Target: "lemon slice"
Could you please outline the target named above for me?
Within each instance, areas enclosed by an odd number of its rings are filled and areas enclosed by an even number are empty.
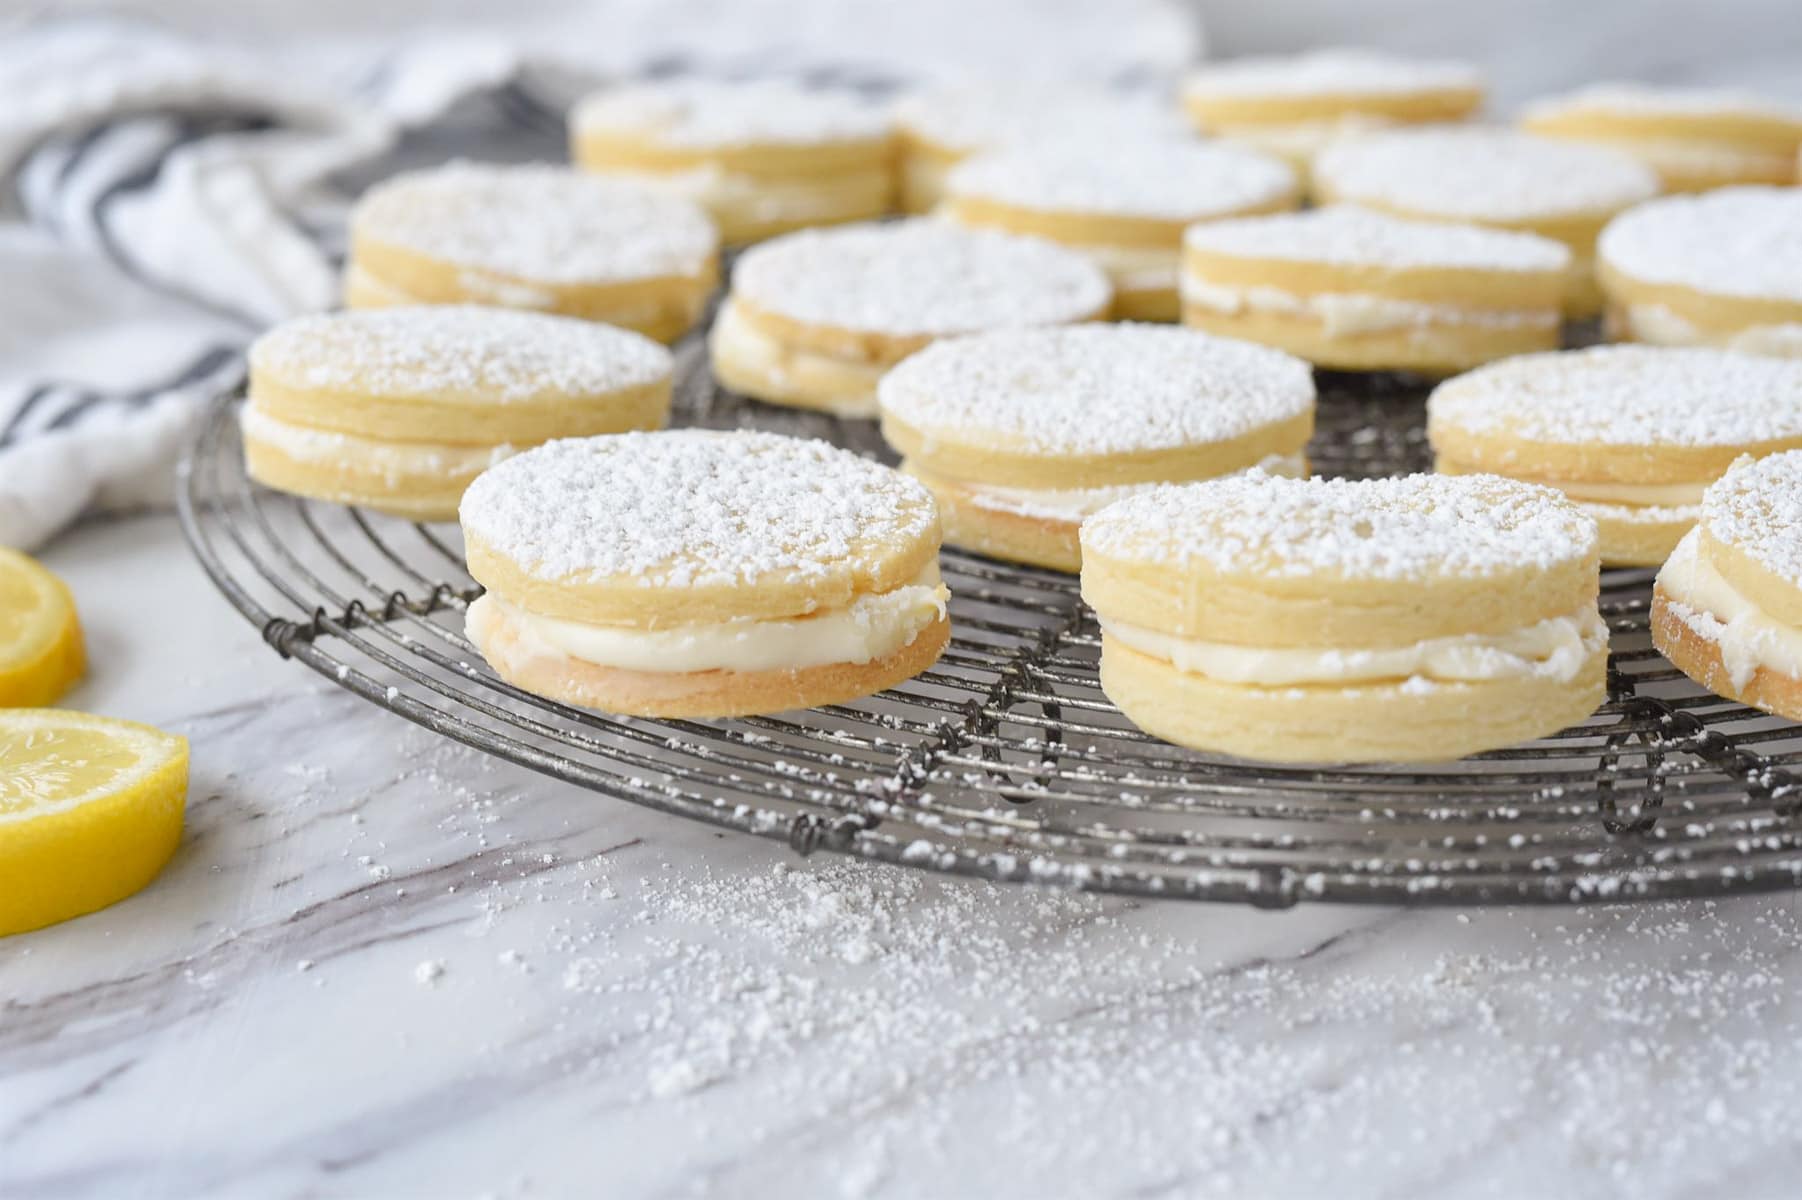
[[[86,665],[82,635],[74,604],[66,586],[37,562],[17,551],[0,546],[0,707],[29,707],[53,703],[80,678]]]
[[[148,884],[172,856],[180,837],[188,778],[187,740],[141,725],[59,709],[0,709],[0,936],[37,928],[112,905]]]

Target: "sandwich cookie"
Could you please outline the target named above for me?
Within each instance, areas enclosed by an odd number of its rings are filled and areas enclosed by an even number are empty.
[[[665,347],[629,331],[555,315],[455,305],[313,315],[292,319],[259,338],[249,350],[248,402],[240,415],[247,467],[252,479],[279,490],[333,502],[361,505],[422,521],[454,518],[463,491],[483,470],[517,451],[554,438],[661,428],[670,408],[672,359]]]
[[[1203,133],[1245,143],[1286,158],[1305,176],[1313,156],[1339,136],[1388,125],[1462,121],[1482,106],[1485,94],[1484,78],[1474,66],[1462,62],[1408,58],[1364,50],[1331,49],[1289,56],[1249,57],[1203,65],[1190,73],[1182,86],[1182,102],[1191,120]]]
[[[1126,716],[1151,734],[1194,748],[1275,761],[1441,761],[1544,736],[1587,718],[1604,699],[1608,633],[1598,611],[1599,574],[1595,524],[1555,490],[1489,476],[1414,476],[1376,480],[1299,480],[1255,474],[1150,490],[1103,509],[1082,526],[1082,594],[1101,620],[1101,687]]]
[[[1603,147],[1538,137],[1510,130],[1471,126],[1387,131],[1345,139],[1323,150],[1314,163],[1314,190],[1321,203],[1348,202],[1413,219],[1461,222],[1541,235],[1564,243],[1573,254],[1564,311],[1574,318],[1595,316],[1603,303],[1594,273],[1594,247],[1600,231],[1614,215],[1659,193],[1658,176],[1632,156]]]
[[[607,322],[669,343],[693,326],[718,278],[718,236],[706,215],[695,204],[627,183],[546,165],[502,165],[459,162],[397,176],[367,192],[352,210],[344,300],[352,309],[408,304],[472,303],[539,310]]]
[[[802,227],[876,218],[890,210],[897,150],[888,113],[846,94],[777,83],[721,83],[668,81],[613,88],[585,99],[571,114],[572,159],[585,169],[628,179],[693,200],[707,210],[727,243],[743,244]]]
[[[1428,403],[1428,432],[1441,473],[1487,472],[1557,487],[1598,522],[1601,560],[1609,565],[1660,565],[1697,520],[1704,491],[1741,455],[1761,456],[1802,446],[1802,363],[1706,349],[1612,346],[1572,352],[1518,357],[1494,363],[1441,384]]]
[[[1078,531],[1084,518],[1118,499],[1164,482],[1200,480],[1256,468],[1305,476],[1305,446],[1312,432],[1315,394],[1309,365],[1281,352],[1176,327],[1094,324],[1050,329],[999,332],[942,341],[910,357],[884,377],[879,388],[883,436],[903,456],[902,469],[924,481],[937,498],[949,543],[992,556],[1070,571],[1081,565]]]
[[[1622,215],[1605,229],[1599,245],[1600,276],[1608,299],[1607,326],[1615,338],[1668,345],[1711,345],[1753,353],[1802,357],[1802,188],[1743,187],[1656,200]]]
[[[1656,648],[1685,674],[1715,694],[1794,720],[1802,720],[1802,452],[1791,451],[1736,465],[1706,491],[1699,524],[1682,541],[1656,576],[1651,615],[1651,633]]]
[[[893,109],[900,143],[900,200],[903,211],[918,214],[932,211],[942,199],[947,175],[959,162],[981,152],[1039,144],[1105,146],[1121,140],[1188,139],[1191,132],[1179,118],[1147,97],[1078,86],[1022,83],[987,87],[959,85],[902,96]]]
[[[724,386],[761,401],[854,416],[875,416],[877,383],[885,370],[938,337],[1002,328],[1067,323],[1104,318],[1112,298],[1107,276],[1086,257],[1039,239],[964,228],[930,219],[797,232],[757,245],[737,260],[729,294],[712,328],[709,343],[714,374]]]
[[[1197,221],[1294,209],[1299,201],[1295,173],[1280,160],[1249,149],[1187,141],[1140,139],[1086,147],[1044,143],[1032,147],[981,154],[961,164],[948,177],[941,214],[958,223],[1047,238],[1088,255],[1108,273],[1115,289],[1114,317],[1123,319],[1174,321],[1180,318],[1178,283],[1183,229]]]
[[[1192,225],[1185,234],[1182,287],[1184,323],[1207,331],[1271,345],[1326,367],[1356,370],[1402,370],[1445,375],[1503,356],[1556,348],[1559,338],[1559,308],[1571,259],[1567,248],[1551,239],[1478,227],[1404,220],[1355,207],[1339,206],[1300,212]]]
[[[1658,173],[1666,192],[1690,192],[1737,184],[1789,184],[1797,180],[1797,154],[1802,148],[1802,110],[1739,91],[1626,84],[1602,84],[1530,105],[1521,118],[1522,128],[1540,135],[1608,146],[1635,156]]]
[[[479,478],[464,497],[461,514],[469,571],[488,590],[467,611],[468,636],[502,678],[524,689],[569,704],[648,717],[716,717],[768,713],[847,701],[883,690],[932,666],[948,641],[947,592],[938,575],[939,524],[931,495],[916,481],[829,444],[762,433],[685,430],[553,442],[505,461]]]

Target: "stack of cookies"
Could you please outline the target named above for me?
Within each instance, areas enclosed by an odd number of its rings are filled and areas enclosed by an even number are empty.
[[[646,718],[715,718],[841,703],[932,674],[953,630],[939,547],[1074,575],[1101,628],[1101,688],[1143,730],[1188,747],[1277,761],[1433,761],[1496,749],[1583,722],[1603,699],[1609,637],[1597,605],[1602,567],[1657,567],[1653,639],[1678,667],[1719,694],[1802,720],[1802,191],[1795,187],[1802,114],[1743,93],[1621,85],[1588,88],[1528,107],[1517,130],[1471,123],[1485,100],[1481,72],[1459,61],[1325,51],[1198,67],[1175,100],[1030,84],[920,91],[893,103],[797,84],[674,80],[618,86],[587,97],[571,115],[571,166],[455,163],[399,175],[370,190],[351,212],[344,312],[298,318],[255,343],[241,428],[248,473],[263,486],[421,521],[459,520],[470,571],[487,592],[468,609],[469,639],[506,684],[561,702]],[[1318,370],[1399,378],[1424,393],[1435,473],[1369,481],[1310,478]],[[826,443],[748,431],[669,430],[672,353],[717,300],[699,361],[755,415],[781,405],[892,455],[893,468]],[[1620,346],[1560,351],[1597,327]],[[720,293],[720,246],[743,247]]]

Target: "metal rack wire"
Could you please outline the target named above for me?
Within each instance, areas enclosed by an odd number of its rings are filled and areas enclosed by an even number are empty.
[[[648,721],[587,712],[529,695],[494,676],[462,635],[462,611],[480,590],[464,569],[458,532],[260,490],[245,477],[232,400],[211,413],[183,464],[178,498],[185,532],[205,571],[272,647],[376,705],[466,744],[605,795],[788,842],[803,854],[820,848],[962,874],[1129,893],[1288,905],[1303,899],[1397,903],[1581,902],[1717,894],[1802,885],[1802,728],[1700,691],[1652,650],[1647,633],[1650,571],[1606,572],[1601,606],[1613,633],[1607,704],[1585,724],[1533,743],[1434,768],[1279,766],[1190,753],[1141,734],[1114,709],[1097,686],[1098,631],[1070,577],[947,550],[942,567],[953,597],[954,640],[938,665],[912,682],[864,702],[772,717],[724,721]],[[1405,380],[1325,376],[1313,459],[1322,474],[1382,475],[1426,466],[1421,389]],[[753,426],[827,438],[877,456],[887,454],[871,424],[760,406],[718,390],[693,344],[682,352],[676,423],[717,427]]]

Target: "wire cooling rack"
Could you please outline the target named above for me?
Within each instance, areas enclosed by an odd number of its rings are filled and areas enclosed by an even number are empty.
[[[1607,704],[1585,724],[1543,740],[1452,764],[1422,768],[1271,765],[1188,752],[1141,734],[1109,704],[1096,682],[1100,634],[1071,577],[946,550],[942,570],[952,592],[953,640],[940,663],[922,676],[869,701],[774,717],[721,721],[650,721],[591,713],[532,696],[496,678],[462,635],[462,611],[480,591],[465,569],[455,525],[423,525],[264,491],[245,476],[232,399],[213,410],[183,464],[179,504],[186,534],[205,571],[272,647],[372,703],[466,744],[605,795],[791,843],[962,874],[1146,895],[1234,900],[1278,908],[1305,899],[1399,903],[1586,902],[1772,889],[1802,884],[1801,729],[1699,690],[1649,646],[1649,571],[1605,572],[1601,607],[1612,631]],[[1422,390],[1398,379],[1325,375],[1313,460],[1319,473],[1365,477],[1426,468]],[[756,427],[824,438],[885,457],[873,424],[760,406],[718,390],[695,344],[680,353],[676,424]]]

